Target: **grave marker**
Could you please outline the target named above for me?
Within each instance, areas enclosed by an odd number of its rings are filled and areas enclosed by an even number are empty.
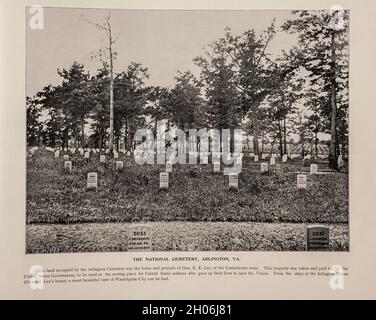
[[[258,162],[259,160],[259,156],[258,155],[254,155],[254,162]]]
[[[64,164],[64,173],[67,174],[71,174],[72,172],[72,162],[70,161],[65,161]]]
[[[229,174],[229,190],[237,191],[238,189],[238,174],[234,173],[230,173],[232,174]]]
[[[266,159],[266,155],[264,154],[263,153],[261,157],[263,161],[264,160]]]
[[[105,163],[106,162],[106,158],[105,155],[100,155],[100,163]]]
[[[55,158],[59,158],[60,154],[60,150],[56,150],[55,153]]]
[[[98,186],[97,172],[89,172],[87,175],[87,189],[90,190],[96,190]]]
[[[310,225],[306,227],[306,250],[309,251],[328,251],[329,249],[329,227],[324,226],[320,225]]]
[[[165,190],[169,189],[169,173],[167,172],[163,172],[161,173],[160,174],[160,189]]]
[[[283,163],[287,162],[287,155],[285,155],[287,154],[283,155],[282,160]]]
[[[118,171],[122,171],[124,167],[124,165],[123,161],[116,161],[116,170]]]
[[[151,227],[150,226],[142,225],[137,225],[135,226],[129,226],[128,229],[128,251],[152,251],[151,231]]]
[[[272,157],[270,159],[270,166],[275,166],[276,162],[275,164],[275,159],[276,158]]]
[[[69,155],[64,155],[63,158],[65,161],[69,161]]]
[[[114,159],[118,159],[118,153],[116,152],[114,152]]]
[[[311,176],[313,174],[317,174],[318,172],[318,165],[316,164],[311,164],[310,167],[310,172]]]
[[[261,163],[261,173],[267,173],[268,171],[268,163]]]
[[[220,173],[220,162],[215,162],[213,165],[213,169],[214,173]]]
[[[307,176],[304,174],[298,174],[297,177],[297,189],[307,189]]]
[[[166,161],[166,171],[167,173],[171,173],[172,171],[172,164],[169,160],[167,163]]]

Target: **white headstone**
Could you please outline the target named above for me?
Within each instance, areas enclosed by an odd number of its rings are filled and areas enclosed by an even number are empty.
[[[64,164],[64,172],[67,174],[71,174],[72,172],[72,162],[70,161],[65,161]]]
[[[123,161],[116,161],[116,170],[118,171],[122,171],[124,166]]]
[[[95,172],[89,172],[87,175],[87,189],[97,189],[98,184],[97,173]]]
[[[276,162],[275,161],[275,157],[271,157],[270,160],[270,166],[274,166]]]
[[[114,159],[118,159],[118,153],[115,152],[114,155]]]
[[[274,153],[272,153],[271,156],[271,158],[276,158],[278,156]]]
[[[259,156],[258,155],[254,155],[254,162],[258,162],[259,160]]]
[[[84,150],[81,148],[79,148],[79,152],[81,156],[84,155]],[[85,158],[86,158],[86,157],[85,156]]]
[[[297,189],[307,189],[307,176],[304,174],[298,174],[297,177]]]
[[[311,164],[310,167],[310,174],[317,174],[318,172],[318,165],[316,164]]]
[[[30,149],[30,154],[33,155],[35,154],[35,149]]]
[[[106,158],[105,155],[100,155],[100,163],[105,163],[106,162]]]
[[[306,227],[306,250],[309,251],[328,251],[329,249],[329,227],[324,226],[320,225],[310,225]]]
[[[268,172],[268,163],[261,163],[261,173],[265,173]]]
[[[232,190],[236,190],[237,192],[238,188],[238,174],[229,174],[229,189]]]
[[[126,153],[128,157],[131,156],[131,152],[130,151],[126,151],[128,152]]]
[[[87,159],[89,159],[89,152],[86,151],[84,154],[84,158]],[[81,153],[81,152],[80,151],[80,153]]]
[[[69,160],[69,155],[64,155],[63,158],[66,162],[67,161]]]
[[[342,156],[343,155],[339,155],[338,157],[337,164],[339,169],[340,169],[344,166],[344,162]]]
[[[287,162],[287,155],[285,155],[287,154],[283,155],[282,160],[282,162],[285,162],[283,163]]]
[[[56,150],[55,153],[55,158],[59,158],[60,154],[60,150]]]
[[[160,189],[169,189],[169,173],[167,172],[164,172],[160,173]]]
[[[152,251],[151,229],[151,226],[139,225],[134,226],[130,225],[128,228],[128,251]]]
[[[166,171],[167,173],[171,173],[172,171],[172,164],[169,160],[167,163],[166,161]]]
[[[262,160],[265,160],[266,159],[266,155],[263,153],[261,157],[262,157]]]
[[[215,162],[213,165],[213,169],[214,173],[220,173],[220,162]]]

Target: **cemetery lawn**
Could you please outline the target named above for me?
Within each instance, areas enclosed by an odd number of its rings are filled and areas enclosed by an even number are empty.
[[[165,170],[163,165],[137,165],[132,162],[131,166],[124,165],[123,172],[115,172],[115,161],[111,160],[104,166],[99,163],[99,155],[93,156],[88,161],[77,154],[71,158],[73,169],[72,175],[63,175],[63,159],[54,159],[52,154],[40,148],[32,159],[27,160],[27,185],[26,224],[43,224],[56,223],[63,224],[86,223],[142,222],[187,221],[289,223],[331,223],[348,224],[348,174],[336,173],[309,175],[309,167],[302,167],[302,161],[294,160],[282,164],[282,173],[260,174],[260,162],[254,163],[250,157],[245,156],[243,162],[243,170],[239,177],[239,191],[233,192],[228,190],[228,176],[212,173],[213,165],[174,165],[170,178],[170,189],[166,191],[159,191],[159,173]],[[98,189],[94,191],[86,191],[87,173],[93,171],[98,172]],[[308,190],[296,190],[296,172],[307,172]],[[319,163],[319,171],[327,170],[326,163]],[[121,154],[118,160],[125,160],[125,156]]]
[[[149,222],[152,232],[152,251],[305,251],[305,224],[291,223],[228,222],[189,222],[178,221],[174,222]],[[26,253],[32,254],[37,253],[99,252],[127,251],[127,228],[134,223],[86,223],[84,224],[30,224],[26,226]],[[348,251],[348,226],[344,224],[329,225],[329,251]]]

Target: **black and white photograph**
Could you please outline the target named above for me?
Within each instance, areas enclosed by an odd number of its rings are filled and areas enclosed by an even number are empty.
[[[101,252],[126,252],[297,251],[350,251],[349,206],[349,149],[350,12],[339,6],[318,10],[156,10],[26,6],[25,11],[26,202],[25,231],[25,254],[43,254]]]

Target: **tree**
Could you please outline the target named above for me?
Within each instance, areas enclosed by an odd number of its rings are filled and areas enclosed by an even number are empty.
[[[201,89],[198,81],[191,72],[188,71],[183,73],[178,70],[178,74],[175,78],[176,84],[171,90],[165,102],[168,114],[170,114],[170,121],[178,128],[185,131],[189,129],[198,128],[205,126],[204,102],[200,95],[200,91]]]
[[[41,115],[41,109],[36,100],[32,98],[28,97],[26,99],[26,110],[27,114],[26,116],[27,124],[26,129],[27,127],[27,143],[29,146],[38,145],[40,141],[42,134],[42,124],[41,124],[39,119]]]
[[[94,25],[100,30],[105,32],[107,40],[107,45],[104,49],[100,49],[99,54],[100,60],[108,67],[109,85],[109,128],[109,149],[112,153],[113,149],[114,141],[114,61],[116,58],[117,53],[115,52],[113,48],[117,41],[118,40],[113,38],[111,20],[111,11],[109,10],[104,23],[95,23],[88,21],[89,23]]]
[[[339,149],[338,133],[339,127],[342,127],[342,133],[346,131],[345,127],[347,126],[346,112],[338,113],[338,108],[346,109],[348,105],[348,28],[347,26],[348,12],[334,12],[334,14],[323,11],[296,11],[293,18],[286,21],[282,28],[288,32],[297,33],[299,45],[296,49],[299,53],[300,64],[307,70],[312,90],[315,90],[321,102],[320,114],[327,117],[327,128],[331,135],[329,154],[329,166],[337,170],[337,161]],[[338,17],[340,13],[343,24],[341,28],[334,28],[331,22]],[[346,135],[341,135],[341,138],[346,139]],[[347,140],[342,141],[342,143],[347,145]]]
[[[67,127],[67,130],[71,129],[75,132],[78,124],[81,134],[80,140],[81,147],[85,147],[85,128],[86,118],[92,109],[92,96],[90,92],[89,74],[84,69],[84,65],[74,62],[72,66],[67,70],[58,70],[58,73],[63,79],[60,89],[61,94],[60,97],[60,107],[68,120],[69,117],[72,128]]]
[[[215,83],[214,80],[218,75],[228,83],[228,92],[231,92],[232,99],[240,108],[240,119],[248,115],[252,122],[253,134],[253,146],[255,154],[259,154],[259,137],[260,133],[259,124],[259,113],[260,107],[267,96],[272,93],[285,73],[278,69],[267,52],[269,45],[275,34],[274,22],[259,37],[254,30],[247,30],[242,35],[238,36],[233,35],[228,27],[223,37],[209,45],[204,57],[196,58],[196,62],[203,70],[205,75],[211,75],[211,77],[206,76],[208,85]],[[222,89],[221,89],[213,94],[219,94]]]
[[[114,127],[115,138],[117,138],[117,145],[119,144],[121,132],[124,128],[124,140],[127,150],[132,150],[132,145],[133,137],[138,127],[144,127],[145,119],[145,111],[149,90],[145,87],[145,82],[149,77],[147,68],[144,68],[141,63],[132,62],[128,67],[127,70],[120,73],[116,76],[114,83],[116,121]]]

